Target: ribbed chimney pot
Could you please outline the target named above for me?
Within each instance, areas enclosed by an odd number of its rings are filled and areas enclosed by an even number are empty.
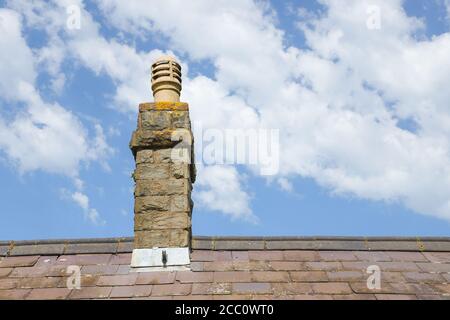
[[[151,80],[152,86],[151,86],[155,102],[180,102],[180,94],[182,86],[181,73],[181,67],[179,63],[173,58],[169,56],[161,56],[152,66],[152,73]]]

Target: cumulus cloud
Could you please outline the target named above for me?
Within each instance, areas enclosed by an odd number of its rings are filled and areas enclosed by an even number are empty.
[[[82,19],[80,25],[82,29],[70,31],[66,29],[66,6],[70,3],[57,1],[41,3],[37,6],[32,6],[28,1],[10,1],[9,5],[18,11],[23,12],[29,27],[44,29],[52,40],[49,45],[39,50],[41,64],[49,71],[49,75],[58,83],[62,60],[61,53],[68,59],[74,60],[98,74],[104,74],[110,77],[116,84],[116,92],[114,98],[114,105],[118,110],[135,113],[138,103],[148,101],[150,94],[148,79],[150,71],[150,63],[162,54],[162,50],[154,50],[147,52],[139,52],[134,47],[124,43],[120,43],[118,39],[107,39],[99,32],[100,26],[85,9],[82,2],[69,2],[79,6]],[[226,127],[253,127],[257,122],[257,116],[254,110],[246,105],[242,99],[237,97],[230,97],[218,82],[202,76],[191,79],[187,77],[188,71],[188,65],[182,62],[184,88],[183,93],[191,103],[193,117],[200,119],[202,128],[209,128],[224,124],[227,118]],[[230,213],[230,207],[221,207],[206,201],[201,202],[211,209],[221,211],[226,214],[232,214],[246,218],[251,215],[249,207],[249,198],[240,182],[236,181],[235,188],[229,190],[235,192],[236,199],[240,199],[233,207],[234,213]],[[203,184],[203,191],[210,186],[212,195],[215,191],[216,198],[223,195],[213,188],[218,186],[212,182]],[[224,176],[229,176],[229,170],[219,166],[216,171],[223,170]],[[212,104],[220,106],[220,108],[211,109]],[[209,92],[208,99],[205,99],[205,92]],[[98,137],[104,137],[101,130]],[[95,148],[102,151],[106,148]]]
[[[91,208],[89,204],[89,200],[88,196],[78,191],[73,193],[72,192],[71,199],[82,208],[85,214],[85,217],[95,224],[104,224],[104,221],[102,221],[98,212],[95,208]]]
[[[229,216],[234,220],[238,218],[244,219],[253,223],[257,223],[258,219],[253,214],[249,206],[249,196],[246,192],[242,190],[241,181],[242,179],[236,169],[231,166],[221,166],[216,165],[212,166],[198,166],[198,177],[196,184],[197,191],[194,195],[194,199],[201,205],[223,213]]]
[[[415,33],[425,26],[421,20],[407,16],[402,7],[402,1],[376,1],[381,13],[381,30],[367,29],[367,9],[374,4],[369,1],[350,1],[345,8],[337,1],[320,0],[325,9],[321,14],[304,12],[299,18],[299,32],[305,33],[308,49],[286,48],[283,43],[283,32],[275,27],[272,12],[267,5],[250,1],[209,3],[201,0],[190,6],[180,1],[170,1],[152,5],[152,10],[145,10],[145,5],[137,1],[119,2],[107,0],[98,0],[100,7],[113,25],[126,32],[161,32],[168,37],[172,48],[188,54],[192,60],[205,59],[215,65],[215,81],[229,96],[242,101],[241,110],[248,107],[256,110],[261,124],[280,129],[282,154],[280,176],[292,176],[311,177],[324,187],[338,194],[350,194],[367,199],[398,202],[415,211],[450,220],[449,201],[449,139],[448,90],[445,89],[449,82],[449,33],[430,39],[416,39]],[[188,97],[202,96],[203,89],[199,88],[188,93]],[[184,14],[175,19],[164,19],[180,9]],[[198,113],[195,117],[209,119],[209,115]]]
[[[319,13],[301,9],[298,18],[298,32],[304,34],[307,48],[285,47],[284,32],[276,27],[275,13],[266,2],[244,1],[197,1],[190,3],[173,0],[152,3],[150,11],[146,2],[134,0],[125,1],[96,0],[107,24],[126,34],[150,41],[153,35],[162,35],[168,39],[170,48],[188,58],[182,65],[187,68],[189,61],[211,63],[214,68],[214,78],[204,76],[188,77],[184,71],[182,99],[190,102],[193,121],[201,121],[205,127],[218,128],[266,127],[280,129],[280,171],[276,181],[282,188],[292,189],[286,178],[309,177],[334,193],[381,201],[398,202],[417,212],[450,220],[450,116],[448,107],[450,75],[450,34],[446,33],[431,39],[417,38],[416,34],[425,27],[424,22],[405,13],[400,0],[381,0],[376,2],[381,14],[380,30],[367,29],[368,10],[373,1],[357,0],[349,1],[344,8],[338,0],[319,0],[325,9]],[[64,32],[65,2],[38,5],[31,9],[27,1],[11,1],[10,5],[24,14],[28,23],[46,30],[53,40],[52,54],[41,49],[40,55],[54,76],[58,75],[61,52],[98,73],[107,74],[116,84],[115,100],[121,110],[135,111],[137,103],[147,100],[149,64],[162,51],[138,52],[133,46],[116,39],[105,39],[99,31],[99,25],[86,10],[82,10],[82,32]],[[199,178],[200,191],[196,196],[203,204],[236,217],[251,217],[250,199],[235,167],[204,167]],[[219,179],[230,181],[234,198],[216,191]],[[176,19],[166,19],[175,12],[184,12]],[[36,75],[32,72],[22,75],[31,79]]]
[[[0,30],[3,35],[0,39],[0,46],[4,49],[0,50],[0,91],[2,110],[0,114],[0,149],[21,173],[39,170],[50,173],[65,175],[71,178],[76,185],[80,186],[79,171],[81,163],[85,162],[96,161],[104,162],[107,156],[111,153],[111,149],[107,143],[100,124],[95,126],[95,132],[92,136],[74,114],[57,103],[49,103],[43,100],[35,85],[37,75],[36,66],[39,60],[28,46],[22,34],[22,18],[17,12],[7,9],[0,9]],[[94,209],[88,208],[89,214],[93,217],[98,215]]]

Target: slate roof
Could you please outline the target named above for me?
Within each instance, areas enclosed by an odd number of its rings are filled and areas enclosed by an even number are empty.
[[[130,264],[133,239],[129,238],[0,242],[0,299],[241,299],[450,299],[450,238],[392,238],[324,237],[269,237],[247,238],[225,237],[194,237],[191,267],[192,271],[135,273],[130,271]],[[371,265],[377,265],[381,271],[381,290],[372,290],[367,287],[367,268]],[[81,289],[67,289],[67,267],[71,265],[78,265],[81,271]]]

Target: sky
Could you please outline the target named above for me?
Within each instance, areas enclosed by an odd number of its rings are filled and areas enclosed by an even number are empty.
[[[450,229],[450,0],[349,0],[344,7],[341,0],[275,1],[230,0],[158,1],[71,0],[49,1],[11,0],[0,3],[0,240],[133,236],[133,180],[134,160],[128,145],[136,120],[139,103],[152,101],[150,86],[150,65],[163,53],[176,57],[183,67],[183,86],[181,100],[189,103],[192,124],[202,129],[194,132],[198,177],[194,186],[193,235],[281,236],[449,236]],[[264,172],[264,163],[226,163],[205,161],[205,152],[212,144],[207,135],[228,130],[257,130],[276,133],[272,151],[278,149],[275,170]],[[224,144],[225,152],[234,146]]]

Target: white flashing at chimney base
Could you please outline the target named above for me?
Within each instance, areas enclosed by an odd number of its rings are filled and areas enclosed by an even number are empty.
[[[140,272],[149,271],[162,271],[189,270],[190,260],[189,248],[186,247],[182,248],[163,248],[141,249],[134,249],[132,254],[131,267],[134,268],[142,268],[142,270],[135,270]]]

